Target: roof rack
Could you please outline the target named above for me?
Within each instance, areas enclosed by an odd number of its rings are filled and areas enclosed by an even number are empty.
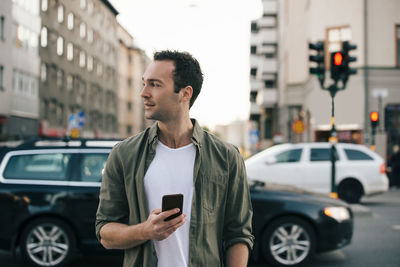
[[[42,137],[38,138],[34,138],[27,141],[19,145],[18,148],[46,147],[112,147],[116,144],[122,140],[120,139],[108,139],[86,138],[78,138],[78,139],[67,137],[61,138]]]

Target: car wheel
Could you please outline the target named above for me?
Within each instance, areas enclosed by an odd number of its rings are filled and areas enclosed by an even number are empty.
[[[262,239],[262,245],[263,253],[267,262],[275,266],[297,266],[304,263],[311,258],[314,253],[316,240],[315,233],[310,224],[304,220],[293,216],[286,216],[278,219],[269,224],[264,232]]]
[[[75,238],[70,228],[66,223],[59,219],[46,217],[34,220],[27,225],[22,232],[20,242],[21,254],[25,262],[33,266],[45,266],[58,267],[65,266],[70,261],[75,245]]]
[[[338,194],[339,198],[349,203],[359,203],[361,198],[363,194],[363,190],[362,185],[356,180],[352,179],[350,180],[346,180],[340,183],[340,184],[338,188]]]

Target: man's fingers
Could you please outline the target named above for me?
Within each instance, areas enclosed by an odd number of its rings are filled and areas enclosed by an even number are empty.
[[[179,208],[175,208],[175,209],[168,210],[160,213],[160,218],[162,218],[164,220],[170,216],[175,214],[179,212],[180,210]]]

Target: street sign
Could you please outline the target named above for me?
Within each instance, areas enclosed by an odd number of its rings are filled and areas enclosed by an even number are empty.
[[[302,120],[295,120],[292,125],[293,131],[297,134],[302,134],[304,132],[305,128],[305,126]]]

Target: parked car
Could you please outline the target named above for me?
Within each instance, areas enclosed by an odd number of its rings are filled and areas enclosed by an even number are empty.
[[[291,185],[311,191],[328,194],[331,190],[331,169],[330,152],[331,144],[327,143],[300,143],[298,144],[284,144],[273,146],[253,156],[246,160],[247,175],[250,180],[258,180],[260,181]],[[336,146],[336,173],[335,182],[338,194],[340,198],[350,203],[359,203],[362,196],[380,193],[387,191],[389,185],[385,170],[385,163],[383,158],[363,145],[339,143]]]
[[[3,150],[0,155],[0,209],[2,213],[0,220],[0,249],[14,251],[18,248],[23,259],[27,264],[38,266],[65,266],[76,252],[105,254],[110,252],[103,249],[95,237],[94,224],[102,173],[108,154],[116,141],[89,140],[57,141],[43,140],[24,144],[17,147]],[[271,184],[266,190],[258,181],[250,187],[254,213],[253,218],[253,226],[256,242],[251,257],[253,261],[270,263],[280,266],[295,266],[309,260],[314,253],[340,248],[350,243],[353,231],[353,215],[347,204],[337,200],[282,188],[275,189]]]

